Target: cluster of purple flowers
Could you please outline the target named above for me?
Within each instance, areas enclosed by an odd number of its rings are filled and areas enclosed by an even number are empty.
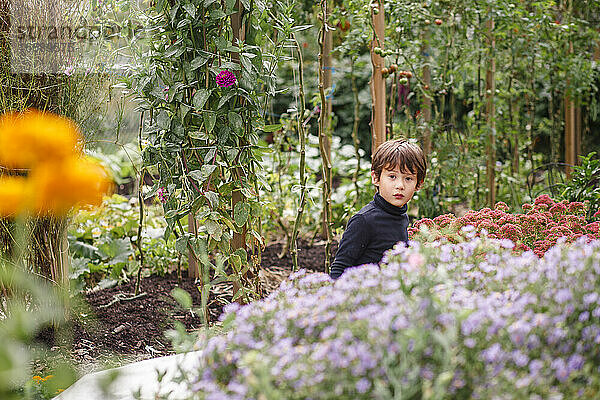
[[[351,398],[355,399],[394,398],[402,393],[416,395],[425,391],[433,398],[448,399],[471,398],[490,399],[506,393],[509,398],[595,398],[600,382],[600,241],[577,240],[568,247],[559,242],[540,259],[531,250],[516,256],[513,241],[475,237],[475,228],[465,226],[463,234],[473,240],[457,244],[437,242],[424,244],[414,243],[407,249],[401,243],[387,252],[381,265],[367,265],[351,269],[334,283],[326,274],[308,274],[303,270],[294,274],[266,299],[243,307],[232,304],[222,317],[226,334],[198,341],[203,353],[198,375],[190,378],[191,389],[200,399],[242,399],[266,397],[288,399]]]

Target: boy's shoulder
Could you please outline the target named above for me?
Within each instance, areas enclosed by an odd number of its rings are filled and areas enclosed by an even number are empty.
[[[376,205],[375,207],[374,201],[372,201],[370,202],[359,210],[355,215],[361,215],[365,216],[371,213],[376,210]]]

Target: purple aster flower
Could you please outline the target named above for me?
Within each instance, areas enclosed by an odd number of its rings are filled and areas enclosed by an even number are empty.
[[[583,297],[583,301],[586,306],[590,305],[592,303],[596,302],[598,298],[598,294],[594,292],[586,294]]]
[[[534,375],[538,375],[539,371],[543,368],[543,364],[544,365],[542,361],[535,359],[537,360],[532,360],[529,364],[529,366],[530,374],[536,376]]]
[[[368,379],[364,378],[361,378],[356,384],[356,390],[360,393],[366,393],[369,388],[370,388],[371,384]]]
[[[234,74],[231,72],[227,70],[222,70],[216,77],[216,82],[219,87],[229,87],[233,86],[236,82],[236,78]]]
[[[481,356],[485,362],[490,363],[497,363],[502,361],[504,355],[504,351],[499,343],[495,343],[486,349],[481,352]]]
[[[572,354],[574,355],[570,356],[567,362],[567,367],[569,371],[570,372],[577,371],[582,369],[585,361],[584,357],[578,354]]]
[[[555,300],[560,304],[564,303],[572,299],[572,294],[570,289],[566,288],[565,289],[561,289],[556,293]]]

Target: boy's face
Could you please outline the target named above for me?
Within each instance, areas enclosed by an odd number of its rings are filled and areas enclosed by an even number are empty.
[[[404,171],[402,172],[397,168],[391,170],[384,168],[378,180],[373,170],[371,171],[372,181],[373,184],[378,187],[380,195],[389,203],[395,206],[400,207],[404,206],[413,196],[420,186],[417,181],[417,175],[409,171]]]

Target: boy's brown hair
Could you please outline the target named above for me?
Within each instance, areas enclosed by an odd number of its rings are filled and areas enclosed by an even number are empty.
[[[380,145],[373,156],[371,169],[379,180],[384,168],[390,170],[397,169],[402,172],[409,172],[417,175],[417,181],[418,185],[422,184],[425,178],[427,167],[427,162],[422,150],[419,146],[404,139],[388,140]]]

